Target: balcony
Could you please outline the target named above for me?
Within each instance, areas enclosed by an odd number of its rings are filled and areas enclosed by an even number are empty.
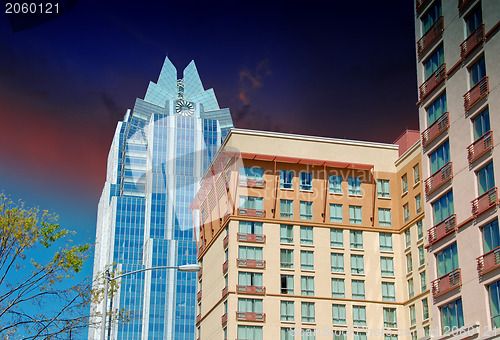
[[[422,143],[423,147],[426,147],[442,133],[449,128],[449,113],[445,112],[433,123],[424,131],[422,133]]]
[[[228,316],[226,312],[223,316],[222,314],[221,321],[222,325],[228,324],[227,323]]]
[[[245,259],[237,259],[237,265],[238,267],[249,268],[261,269],[265,269],[265,260]]]
[[[222,298],[223,298],[228,295],[228,286],[225,286],[222,290]]]
[[[500,247],[497,247],[491,251],[477,258],[477,265],[478,275],[481,276],[487,273],[492,271],[497,268],[500,267]]]
[[[242,186],[250,187],[263,188],[265,183],[263,179],[252,179],[240,178],[239,181],[239,185]]]
[[[485,76],[473,87],[463,96],[464,98],[464,105],[465,111],[468,111],[475,104],[489,93],[489,85],[488,78],[489,77]]]
[[[461,58],[463,59],[468,55],[478,46],[485,40],[485,28],[484,24],[480,24],[475,30],[460,46],[461,52]]]
[[[204,249],[204,244],[201,244],[199,247],[199,253],[202,253]]]
[[[422,37],[417,43],[417,53],[420,58],[426,50],[427,51],[432,44],[441,36],[444,29],[444,16],[440,16],[436,21]]]
[[[483,155],[493,148],[493,138],[492,131],[490,130],[480,137],[472,144],[467,148],[468,154],[468,159],[470,165]]]
[[[243,233],[239,233],[237,234],[238,238],[238,241],[252,242],[257,243],[265,243],[266,238],[265,235],[259,234],[251,234]]]
[[[418,15],[428,4],[429,4],[431,0],[416,0],[416,11]]]
[[[446,76],[446,63],[444,63],[439,66],[419,88],[420,98],[420,100],[422,100],[428,96],[439,84],[445,80]]]
[[[196,317],[196,324],[198,324],[201,320],[201,314],[198,314]]]
[[[431,282],[431,289],[433,297],[435,298],[453,290],[461,286],[462,283],[461,278],[461,272],[460,267],[447,274]]]
[[[462,14],[474,0],[459,0],[458,3],[459,12]]]
[[[229,240],[229,235],[226,235],[223,240],[223,247],[224,249],[227,248]]]
[[[224,275],[228,270],[228,260],[226,260],[223,264],[222,268]]]
[[[452,162],[449,162],[437,171],[430,177],[426,179],[424,183],[425,185],[425,191],[427,196],[443,185],[453,177]]]
[[[198,271],[197,276],[199,280],[202,276],[203,268],[202,268]]]
[[[238,293],[247,294],[261,295],[265,295],[266,289],[265,287],[261,286],[253,286],[237,285],[237,291]]]
[[[245,312],[240,312],[236,311],[236,317],[238,321],[248,321],[261,322],[265,322],[266,317],[265,313]]]
[[[253,209],[243,208],[239,208],[238,211],[238,215],[248,216],[265,217],[266,214],[264,209]]]
[[[446,236],[454,232],[457,228],[456,215],[454,214],[444,220],[428,230],[428,241],[429,245],[431,245],[442,239]]]
[[[197,296],[197,300],[199,303],[202,297],[202,290],[201,290],[199,291],[198,291]]]
[[[494,206],[498,205],[498,194],[497,189],[498,188],[494,187],[483,194],[471,202],[472,204],[472,214],[476,217],[485,212]]]

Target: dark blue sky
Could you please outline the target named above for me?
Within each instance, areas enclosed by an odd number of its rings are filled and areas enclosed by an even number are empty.
[[[214,88],[221,107],[230,107],[236,127],[385,142],[392,142],[407,128],[418,129],[413,1],[392,0],[376,1],[283,2],[199,1],[80,1],[75,8],[61,17],[40,26],[14,33],[5,15],[0,13],[0,188],[15,198],[24,198],[29,204],[60,213],[62,223],[80,232],[81,238],[93,241],[98,200],[105,177],[107,155],[117,122],[122,119],[126,109],[132,107],[136,97],[143,97],[150,80],[156,81],[165,56],[169,57],[180,71],[194,58],[205,88]]]

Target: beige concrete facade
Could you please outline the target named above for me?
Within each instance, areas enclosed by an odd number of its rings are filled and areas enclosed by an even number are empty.
[[[427,215],[425,226],[427,234],[429,277],[433,299],[432,307],[431,334],[435,339],[497,338],[500,333],[495,331],[493,300],[498,300],[496,292],[491,298],[490,293],[500,278],[496,249],[486,250],[484,229],[498,218],[498,196],[494,182],[488,184],[488,191],[482,195],[479,178],[491,163],[495,179],[500,177],[497,161],[500,151],[494,141],[500,128],[500,33],[500,2],[496,0],[471,1],[441,0],[441,9],[437,16],[441,16],[442,26],[438,19],[432,29],[425,32],[424,23],[430,12],[436,10],[439,1],[422,1],[416,0],[415,25],[417,47],[417,74],[419,89],[419,113],[423,142],[422,171],[425,182],[425,208]],[[439,62],[444,62],[444,71],[439,69],[429,77],[426,73],[428,62],[442,48],[445,54]],[[449,146],[449,163],[436,171],[433,161],[437,151],[445,147],[446,142]],[[436,122],[432,125],[432,114],[438,100],[445,92],[447,105]],[[447,195],[453,196],[453,209],[449,217],[442,221],[441,204]],[[480,137],[474,131],[484,114],[489,109],[489,126]],[[450,267],[444,264],[442,256],[455,247],[457,254],[458,263]],[[477,72],[483,60],[485,65],[481,72]],[[449,318],[450,312],[458,317]],[[461,312],[456,308],[461,303]],[[500,245],[493,241],[494,247]],[[498,228],[494,233],[498,236]]]
[[[425,300],[429,304],[429,284],[426,278],[427,264],[422,256],[424,243],[422,222],[424,218],[420,142],[413,145],[399,157],[397,145],[233,129],[216,156],[202,183],[200,191],[191,205],[199,232],[199,260],[203,268],[199,274],[198,313],[198,339],[289,339],[291,335],[286,329],[293,328],[297,338],[312,339],[379,339],[386,334],[399,334],[398,339],[422,337],[429,328],[430,313],[424,310]],[[240,172],[245,168],[260,169],[254,179]],[[291,171],[291,182],[279,181],[286,176],[279,171]],[[332,184],[337,179],[329,176],[340,176],[340,191]],[[383,184],[377,180],[388,180],[388,189],[381,190]],[[294,210],[287,210],[284,200],[289,201]],[[416,204],[418,194],[422,198],[420,210]],[[246,205],[255,198],[260,202]],[[255,230],[248,233],[250,223]],[[346,331],[346,336],[334,336]],[[402,184],[404,175],[408,185]],[[407,203],[408,213],[403,212]],[[306,207],[312,205],[310,212]]]

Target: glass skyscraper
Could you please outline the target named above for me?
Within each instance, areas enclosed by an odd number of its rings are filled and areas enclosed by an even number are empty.
[[[182,79],[178,79],[176,67],[166,58],[157,83],[150,82],[144,99],[137,99],[133,109],[127,111],[123,120],[118,123],[108,157],[107,176],[98,209],[94,271],[94,278],[110,264],[123,273],[156,266],[174,266],[197,263],[196,239],[198,231],[193,229],[193,214],[188,208],[199,187],[199,182],[225,136],[233,126],[229,109],[220,109],[213,89],[205,91],[193,61],[184,69]],[[111,303],[113,310],[120,309],[132,312],[130,322],[112,322],[109,339],[195,339],[196,298],[197,284],[196,273],[179,271],[172,269],[160,269],[126,276],[121,279],[120,286]],[[90,327],[89,339],[98,339],[100,330]],[[93,311],[103,312],[103,303],[92,306]]]

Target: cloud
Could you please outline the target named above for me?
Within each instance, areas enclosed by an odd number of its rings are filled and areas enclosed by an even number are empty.
[[[245,107],[250,104],[250,100],[249,95],[256,89],[263,87],[264,84],[263,79],[271,74],[271,72],[268,59],[264,59],[255,66],[253,70],[250,70],[246,68],[239,72],[239,98]]]

